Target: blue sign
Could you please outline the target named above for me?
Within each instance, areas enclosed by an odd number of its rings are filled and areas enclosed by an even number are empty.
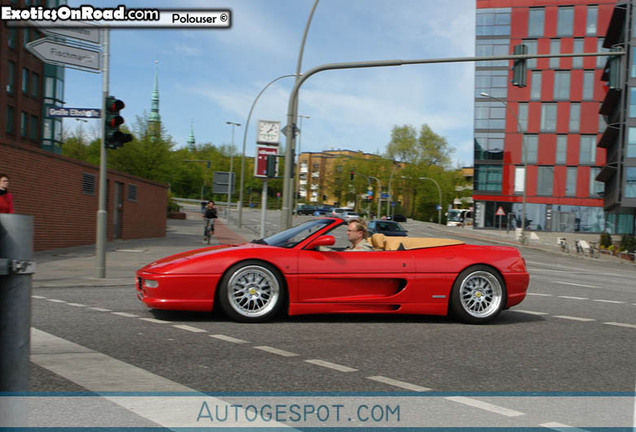
[[[382,193],[381,196],[381,198],[389,198],[389,194],[387,193]]]

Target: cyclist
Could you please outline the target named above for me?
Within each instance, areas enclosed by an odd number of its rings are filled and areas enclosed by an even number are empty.
[[[204,241],[209,243],[210,238],[214,233],[214,221],[217,217],[217,212],[214,201],[210,200],[207,204],[204,210],[203,217],[205,221],[204,232]]]

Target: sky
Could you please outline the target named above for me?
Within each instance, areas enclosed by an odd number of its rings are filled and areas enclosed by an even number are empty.
[[[232,143],[232,127],[225,122],[242,123],[241,127],[235,128],[234,145],[241,153],[245,124],[250,108],[256,97],[269,82],[280,76],[295,73],[303,32],[314,0],[190,0],[178,1],[126,1],[127,8],[231,9],[233,22],[231,29],[113,29],[110,33],[110,93],[125,102],[126,108],[120,113],[131,126],[137,117],[150,113],[155,68],[159,71],[160,114],[163,125],[178,147],[184,146],[193,127],[197,144],[227,145]],[[368,153],[384,153],[394,126],[410,125],[418,129],[425,123],[448,141],[454,166],[473,166],[473,140],[474,66],[471,62],[327,71],[312,76],[300,87],[299,114],[310,118],[302,118],[300,150],[315,152],[336,149],[358,150]],[[305,46],[301,70],[306,71],[316,66],[329,63],[397,59],[423,59],[474,56],[475,0],[320,0],[315,11]],[[270,86],[259,99],[251,118],[246,139],[246,155],[254,156],[255,148],[257,120],[276,120],[285,125],[289,98],[294,78],[283,78]],[[101,108],[102,75],[67,68],[65,80],[65,107]],[[97,136],[98,120],[80,123],[74,119],[65,119],[65,132],[80,127],[90,136]],[[69,6],[89,4],[99,7],[116,7],[122,1],[68,0]]]

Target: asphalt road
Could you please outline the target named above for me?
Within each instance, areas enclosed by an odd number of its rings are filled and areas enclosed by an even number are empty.
[[[34,288],[32,326],[40,331],[85,348],[106,359],[113,359],[194,391],[213,392],[384,392],[388,395],[405,392],[634,392],[636,383],[636,287],[633,268],[603,261],[583,260],[533,249],[522,248],[532,278],[528,296],[520,305],[502,313],[494,323],[482,326],[464,325],[444,317],[347,315],[282,317],[271,323],[254,325],[230,322],[221,314],[164,312],[148,310],[135,296],[133,286]],[[68,365],[49,366],[45,361],[32,361],[31,391],[100,391],[109,375],[86,373],[77,378],[82,362],[71,357]],[[440,235],[424,225],[408,224],[411,236]],[[579,417],[573,412],[553,415],[562,417],[554,424],[574,424]],[[633,401],[621,415],[633,416]],[[534,409],[534,416],[546,413],[546,406]],[[199,241],[198,229],[192,235],[193,243]],[[270,217],[272,225],[279,223],[274,213]],[[536,420],[550,425],[554,418]]]

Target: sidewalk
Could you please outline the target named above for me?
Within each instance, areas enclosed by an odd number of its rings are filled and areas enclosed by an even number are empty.
[[[95,245],[35,252],[36,270],[32,282],[34,288],[81,287],[135,286],[135,271],[154,260],[180,252],[207,246],[203,241],[203,225],[198,212],[188,212],[186,220],[168,219],[166,237],[129,240],[118,240],[108,243],[106,261],[106,278],[96,278]],[[409,220],[406,226],[420,224],[435,236],[444,237],[450,234],[466,238],[467,243],[472,239],[490,241],[505,245],[533,249],[566,256],[557,244],[556,238],[564,234],[558,233],[539,233],[539,239],[531,239],[527,246],[521,247],[513,232],[485,230],[476,230],[469,228],[449,227],[432,223]],[[241,229],[223,219],[217,219],[213,244],[239,243],[252,240],[258,236],[246,228]],[[582,259],[591,259],[619,263],[636,267],[636,263],[616,257],[601,255],[600,259],[575,254],[574,241],[583,239],[595,241],[599,235],[566,233],[571,249],[570,255]]]

